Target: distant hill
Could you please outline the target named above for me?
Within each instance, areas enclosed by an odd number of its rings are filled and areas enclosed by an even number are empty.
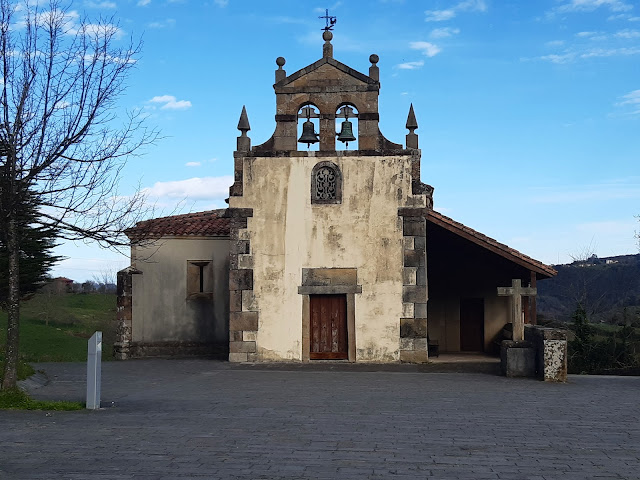
[[[541,321],[555,321],[566,322],[570,321],[578,303],[583,304],[591,321],[622,324],[628,320],[640,322],[640,255],[629,255],[613,257],[599,258],[594,255],[588,259],[565,265],[553,265],[559,274],[555,277],[538,283],[538,310]]]

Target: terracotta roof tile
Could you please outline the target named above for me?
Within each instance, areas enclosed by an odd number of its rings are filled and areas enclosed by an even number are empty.
[[[129,229],[125,232],[130,239],[142,237],[153,238],[158,238],[164,236],[228,236],[230,232],[230,218],[224,216],[227,210],[225,209],[207,211],[171,216],[152,219],[139,222],[133,227]]]
[[[433,210],[429,210],[427,216],[427,220],[463,237],[483,247],[488,248],[508,259],[525,266],[547,277],[555,276],[557,272],[554,268],[536,260],[467,226]]]

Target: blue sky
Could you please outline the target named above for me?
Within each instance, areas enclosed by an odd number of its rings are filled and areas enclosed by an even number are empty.
[[[324,8],[337,17],[333,40],[334,58],[366,74],[371,53],[380,55],[380,127],[386,138],[403,144],[409,103],[414,103],[422,152],[422,181],[435,186],[434,209],[546,263],[565,263],[588,250],[602,256],[638,253],[634,233],[640,225],[634,216],[640,214],[640,2],[617,0],[580,0],[498,1],[494,0],[346,1],[323,4],[300,0],[272,1],[115,0],[71,3],[71,9],[91,16],[111,16],[119,21],[123,43],[129,35],[143,38],[144,49],[119,105],[126,110],[145,110],[149,125],[160,129],[163,137],[140,158],[131,158],[125,170],[121,193],[131,193],[139,183],[158,207],[158,213],[196,211],[223,207],[232,172],[239,113],[245,104],[252,129],[249,133],[254,145],[267,141],[274,129],[275,99],[273,91],[275,58],[285,56],[288,75],[321,58]],[[128,264],[127,257],[82,244],[64,244],[57,251],[67,257],[52,273],[82,281],[102,272],[114,272]]]

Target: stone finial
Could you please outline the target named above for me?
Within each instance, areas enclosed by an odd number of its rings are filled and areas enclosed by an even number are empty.
[[[276,64],[278,65],[278,69],[275,72],[275,82],[277,83],[286,78],[286,72],[282,67],[285,65],[286,61],[284,57],[279,57],[276,60]]]
[[[323,46],[323,58],[333,58],[333,47],[331,43],[331,41],[333,37],[333,33],[329,30],[325,30],[323,33],[323,38],[325,42]]]
[[[243,106],[242,110],[238,124],[237,129],[241,131],[241,136],[237,137],[237,152],[248,152],[251,148],[251,143],[250,139],[246,133],[250,130],[250,126],[245,106]]]
[[[374,54],[370,55],[369,60],[372,64],[369,69],[369,77],[377,81],[379,81],[379,68],[377,64],[379,60],[379,56],[377,54]]]
[[[409,131],[409,134],[406,135],[406,144],[407,148],[418,149],[418,135],[414,132],[418,127],[418,126],[414,111],[413,106],[411,103],[406,125],[406,127]]]

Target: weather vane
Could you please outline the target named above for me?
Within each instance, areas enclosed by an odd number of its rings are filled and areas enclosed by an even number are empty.
[[[336,16],[330,16],[328,12],[328,9],[325,10],[325,14],[324,16],[320,16],[317,18],[321,19],[325,19],[326,23],[326,26],[321,30],[327,31],[331,31],[336,23],[337,19]]]

